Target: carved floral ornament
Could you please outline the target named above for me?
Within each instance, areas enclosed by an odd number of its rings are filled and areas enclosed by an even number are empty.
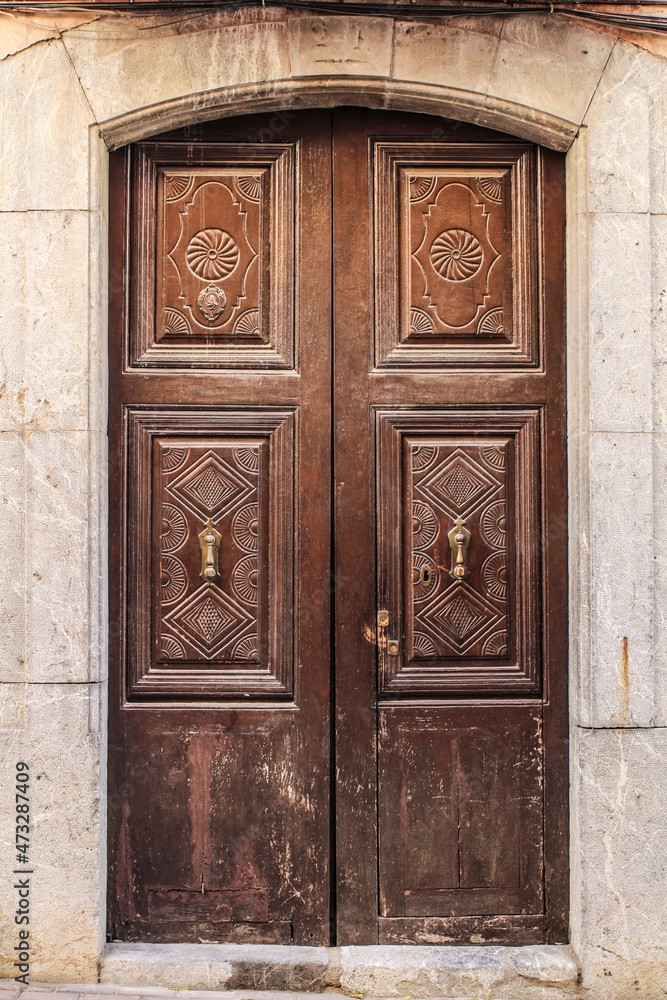
[[[258,257],[260,253],[260,205],[263,188],[262,178],[253,174],[234,175],[221,167],[219,172],[193,170],[191,175],[167,174],[164,179],[164,206],[162,211],[163,243],[165,247],[163,333],[164,337],[181,337],[195,335],[199,326],[208,331],[253,338],[259,335]]]
[[[480,323],[486,320],[489,308],[498,294],[492,282],[492,269],[501,256],[489,232],[490,208],[472,179],[446,176],[430,178],[419,176],[412,179],[410,185],[410,248],[412,264],[410,271],[411,328],[419,333],[446,331],[475,333]],[[495,195],[499,193],[500,185],[497,181],[491,192]],[[417,202],[415,191],[422,195]],[[485,328],[487,335],[494,332]]]

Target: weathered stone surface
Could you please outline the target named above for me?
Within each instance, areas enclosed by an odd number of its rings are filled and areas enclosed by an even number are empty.
[[[1,212],[0,217],[0,270],[3,280],[3,298],[0,313],[0,430],[15,430],[22,427],[25,419],[25,331],[27,319],[26,285],[27,219],[25,214],[17,212]]]
[[[289,18],[289,47],[291,71],[295,77],[321,74],[332,75],[341,74],[359,76],[389,76],[390,72],[393,26],[388,18],[353,17],[342,19],[336,16],[306,17]]]
[[[512,948],[505,947],[367,946],[368,947],[341,947],[341,985],[346,992],[386,997],[396,997],[408,995],[425,998],[483,995],[516,1000],[564,1000],[577,994],[578,968],[568,948],[555,946]]]
[[[590,229],[590,285],[589,289],[590,337],[591,423],[593,431],[642,431],[651,429],[651,385],[652,369],[651,346],[650,223],[648,215],[627,214],[594,215]]]
[[[21,9],[20,15],[16,16],[10,12],[0,12],[0,61],[41,41],[58,37],[61,31],[67,28],[95,20],[91,15],[79,15],[67,12],[58,13],[51,17],[45,9],[35,13]]]
[[[654,434],[652,439],[653,459],[653,529],[654,533],[653,552],[653,595],[654,677],[654,705],[652,725],[663,727],[667,725],[667,505],[665,501],[667,494],[667,433]]]
[[[569,22],[550,17],[525,15],[506,19],[496,53],[488,93],[577,123],[581,121],[613,45],[613,39]]]
[[[589,136],[589,194],[591,210],[599,212],[644,212],[648,210],[650,198],[650,165],[649,158],[650,142],[649,121],[650,95],[629,81],[621,88],[611,74],[605,74],[594,96],[585,119]]]
[[[43,430],[85,430],[88,425],[88,382],[90,369],[88,351],[89,249],[88,238],[89,214],[85,212],[32,212],[27,214],[25,266],[25,301],[27,309],[25,337],[25,420],[28,428]]]
[[[22,433],[3,431],[0,435],[0,547],[3,557],[0,561],[0,682],[12,684],[12,688],[0,693],[1,708],[0,713],[0,728],[17,728],[17,722],[22,716],[23,696],[21,686],[25,678],[25,556],[24,529],[25,453],[25,442]]]
[[[130,986],[175,986],[208,990],[229,990],[250,988],[272,990],[310,990],[318,992],[324,987],[328,965],[328,949],[263,945],[111,944],[106,947],[101,961],[100,978],[103,984],[122,984]]]
[[[653,392],[652,422],[655,430],[662,431],[667,430],[667,215],[651,215],[650,220],[651,288],[651,324]]]
[[[595,999],[638,997],[648,1000],[659,1000],[667,980],[667,923],[665,919],[665,886],[667,879],[667,857],[664,850],[664,832],[667,827],[667,800],[664,793],[667,758],[667,730],[602,730],[575,730],[572,743],[573,771],[573,805],[581,838],[577,845],[578,869],[573,875],[573,896],[582,921],[573,942],[582,964],[584,989]]]
[[[650,540],[644,537],[645,525],[651,523],[653,510],[652,457],[650,434],[593,434],[591,445],[591,470],[592,634],[590,667],[593,726],[647,726],[652,724],[654,707],[654,675],[652,621],[653,599],[653,554]]]
[[[52,39],[32,46],[0,62],[0,103],[3,109],[2,156],[0,160],[0,210],[19,211],[30,209],[87,209],[89,203],[88,180],[88,130],[93,117],[80,83],[60,39]]]
[[[132,109],[171,100],[184,94],[200,93],[226,86],[237,86],[259,80],[281,79],[290,75],[285,23],[269,21],[264,24],[234,24],[202,31],[198,21],[194,22],[192,31],[188,31],[188,20],[176,28],[170,15],[166,18],[107,19],[97,22],[93,31],[86,27],[75,29],[64,34],[64,41],[98,121],[104,121]]]
[[[30,768],[31,832],[31,941],[34,949],[31,973],[35,980],[92,981],[97,980],[97,955],[100,944],[100,919],[103,915],[104,883],[100,878],[101,837],[104,812],[100,810],[101,747],[100,736],[90,733],[91,692],[88,685],[68,684],[27,684],[24,730],[0,732],[0,785],[6,793],[14,787],[16,761],[25,761]],[[0,975],[15,976],[11,958],[16,928],[12,919],[4,919],[0,925]],[[16,905],[16,895],[11,878],[5,878],[0,885],[0,908],[4,914],[13,915]],[[8,847],[15,822],[13,811],[7,807],[0,811],[0,843]],[[3,851],[4,870],[11,871],[14,858]]]
[[[88,477],[89,437],[87,432],[38,432],[30,433],[26,445],[26,673],[31,682],[81,682],[89,679],[89,645],[88,641],[89,595]]]
[[[396,79],[414,80],[486,94],[498,45],[499,24],[494,22],[495,31],[473,30],[462,29],[456,19],[453,23],[428,25],[410,22],[399,22],[395,28],[392,76]]]

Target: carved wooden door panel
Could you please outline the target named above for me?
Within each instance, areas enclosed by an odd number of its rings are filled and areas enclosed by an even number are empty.
[[[313,113],[238,120],[168,135],[112,157],[110,373],[111,534],[110,837],[109,934],[117,940],[259,941],[325,945],[329,939],[329,848],[330,338],[330,287],[320,276],[328,273],[331,250],[330,185],[330,116]]]
[[[336,557],[336,661],[338,930],[345,943],[532,942],[567,938],[566,494],[564,405],[563,158],[515,140],[452,122],[358,110],[334,113],[334,438]],[[377,809],[378,831],[364,820]]]

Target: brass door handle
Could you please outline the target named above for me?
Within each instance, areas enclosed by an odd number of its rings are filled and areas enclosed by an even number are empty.
[[[457,583],[461,583],[468,577],[469,573],[467,562],[467,554],[471,536],[464,523],[460,517],[456,521],[455,526],[448,534],[448,538],[452,554],[452,560],[451,564],[450,575]]]
[[[222,536],[215,528],[210,518],[204,529],[198,536],[201,550],[202,560],[201,577],[208,582],[212,582],[218,577],[218,557]]]

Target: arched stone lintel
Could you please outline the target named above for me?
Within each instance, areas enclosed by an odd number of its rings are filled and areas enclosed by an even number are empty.
[[[303,109],[348,105],[426,113],[444,118],[469,122],[517,136],[559,151],[567,151],[577,135],[578,127],[575,123],[529,107],[487,95],[455,88],[375,77],[314,76],[297,80],[285,79],[245,85],[227,86],[142,107],[98,124],[106,146],[112,150],[166,131],[199,122],[237,115],[292,109]]]

